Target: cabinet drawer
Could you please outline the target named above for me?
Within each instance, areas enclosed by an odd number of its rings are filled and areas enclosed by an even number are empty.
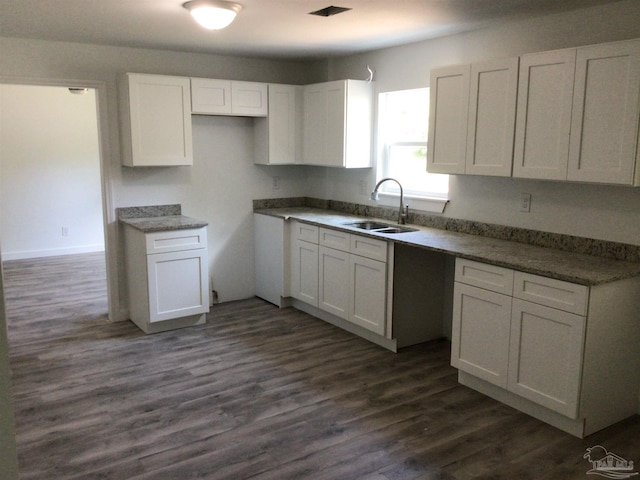
[[[514,289],[513,296],[525,300],[538,304],[544,305],[568,312],[580,315],[586,315],[589,292],[589,288],[586,286],[526,273],[522,272],[515,272],[514,281]]]
[[[513,279],[514,272],[510,269],[469,260],[457,258],[455,268],[455,280],[462,283],[475,286],[507,295],[512,295],[513,289]]]
[[[373,239],[373,238],[352,234],[350,237],[350,250],[353,254],[384,262],[387,262],[387,242],[383,240]]]
[[[207,248],[207,232],[206,228],[200,228],[198,229],[178,230],[170,231],[154,232],[145,234],[146,248],[146,254],[152,254]]]
[[[319,243],[320,245],[339,250],[346,252],[350,252],[350,234],[348,233],[330,229],[320,228],[319,233]]]
[[[313,243],[318,244],[319,232],[319,228],[316,226],[302,223],[298,222],[293,222],[291,226],[292,228],[292,238]]]

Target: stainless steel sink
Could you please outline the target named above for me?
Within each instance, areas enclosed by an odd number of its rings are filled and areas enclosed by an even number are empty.
[[[350,226],[356,228],[377,233],[394,234],[418,231],[417,229],[404,226],[389,224],[373,221],[358,221],[360,222],[347,223],[346,226]]]
[[[374,230],[383,229],[391,226],[388,224],[372,221],[361,221],[357,222],[344,224],[346,225],[365,230]]]

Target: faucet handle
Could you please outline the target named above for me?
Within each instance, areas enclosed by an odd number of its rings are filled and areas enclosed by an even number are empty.
[[[400,216],[400,224],[405,224],[409,214],[409,205],[407,204],[402,208]]]

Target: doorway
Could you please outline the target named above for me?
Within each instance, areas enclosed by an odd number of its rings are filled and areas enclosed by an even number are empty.
[[[21,136],[12,147],[20,149],[20,143],[27,146],[15,159],[15,151],[7,151],[4,142],[0,157],[0,178],[10,182],[11,188],[3,189],[0,199],[0,233],[3,261],[32,257],[37,258],[99,251],[106,263],[108,319],[119,320],[119,302],[117,274],[116,230],[112,205],[106,84],[97,81],[12,79],[0,77],[0,91],[4,96],[2,100],[2,116],[11,109],[11,117],[1,121],[9,125],[12,135]],[[50,111],[43,111],[38,99],[47,98],[48,109],[60,108],[57,116]],[[51,144],[55,153],[48,152],[44,144]],[[66,156],[64,147],[72,145],[69,149]],[[30,155],[37,158],[21,158]]]

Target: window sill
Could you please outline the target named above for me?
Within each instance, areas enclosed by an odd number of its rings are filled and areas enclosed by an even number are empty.
[[[405,204],[409,204],[410,209],[431,213],[435,213],[442,214],[449,200],[444,198],[427,197],[414,195],[404,195]],[[398,194],[386,192],[379,192],[380,199],[379,203],[385,206],[392,206],[394,207],[398,205],[400,195]]]

